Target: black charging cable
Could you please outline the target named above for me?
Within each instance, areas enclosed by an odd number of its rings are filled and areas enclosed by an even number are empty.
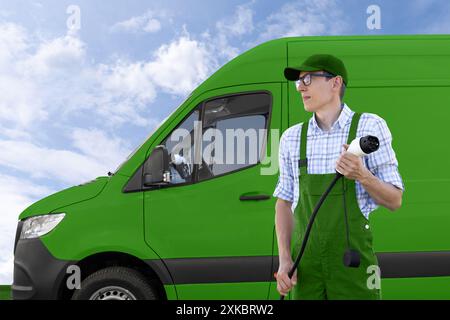
[[[312,227],[316,216],[320,208],[328,195],[331,191],[334,186],[337,182],[343,175],[337,172],[335,176],[330,184],[325,192],[324,192],[316,205],[310,218],[306,229],[304,238],[298,255],[293,265],[288,273],[289,280],[291,279],[296,269],[299,264],[304,252],[309,236]],[[284,300],[285,295],[280,295],[280,300]]]

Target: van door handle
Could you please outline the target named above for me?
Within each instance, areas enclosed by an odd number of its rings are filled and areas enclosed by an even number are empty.
[[[261,194],[255,194],[251,195],[247,194],[247,195],[244,194],[239,197],[239,200],[243,201],[256,200],[269,200],[270,198],[270,196],[269,195]]]

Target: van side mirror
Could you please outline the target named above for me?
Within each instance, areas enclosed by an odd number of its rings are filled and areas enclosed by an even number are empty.
[[[168,152],[165,146],[161,145],[156,146],[147,160],[144,167],[143,182],[144,186],[162,185],[166,185],[170,183],[169,157]]]

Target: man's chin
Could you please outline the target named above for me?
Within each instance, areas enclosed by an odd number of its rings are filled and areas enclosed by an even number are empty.
[[[308,103],[305,104],[304,102],[304,107],[305,111],[310,112],[314,112],[314,107]]]

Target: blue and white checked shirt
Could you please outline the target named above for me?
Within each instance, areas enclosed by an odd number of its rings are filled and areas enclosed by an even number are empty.
[[[322,174],[335,173],[336,163],[343,149],[342,145],[346,143],[352,117],[354,113],[347,105],[343,104],[342,111],[336,121],[328,132],[322,130],[318,125],[314,115],[309,121],[307,136],[307,146],[306,155],[308,159],[307,166],[307,172],[311,174]],[[392,138],[390,131],[384,119],[374,114],[368,113],[362,113],[357,130],[357,137],[372,135],[379,138],[380,146],[377,151],[363,158],[364,165],[378,178],[399,188],[404,190],[404,185],[398,170],[398,162],[391,144]],[[300,138],[302,122],[289,128],[282,134],[279,149],[279,180],[272,196],[292,202],[292,212],[294,212],[299,200],[299,174],[298,161],[300,157]],[[374,211],[378,206],[357,180],[356,182],[356,191],[359,208],[368,220],[370,212]]]

